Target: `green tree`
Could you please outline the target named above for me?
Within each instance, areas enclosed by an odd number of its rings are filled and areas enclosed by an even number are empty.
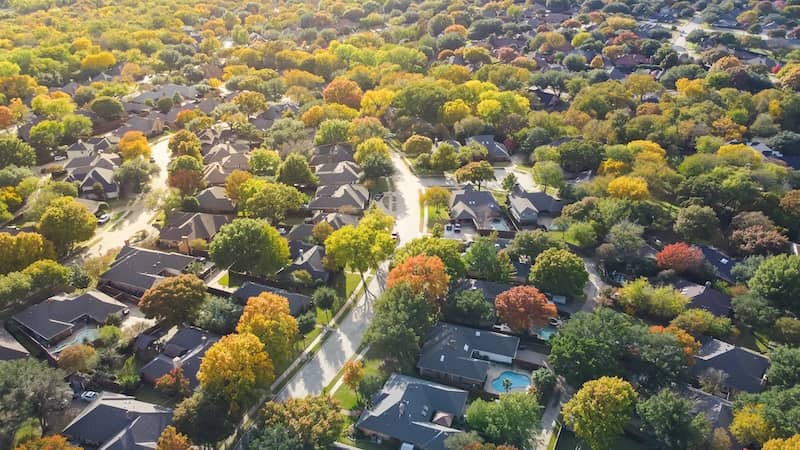
[[[769,383],[774,386],[780,386],[786,388],[800,384],[800,348],[783,346],[778,346],[769,352],[771,364],[767,374]]]
[[[175,408],[172,422],[177,431],[187,436],[194,443],[200,445],[211,446],[227,437],[233,432],[237,419],[230,414],[229,399],[215,393],[202,390],[198,390],[192,395],[184,400]]]
[[[491,165],[491,164],[485,161],[481,161],[479,162],[472,162],[458,169],[455,174],[457,181],[461,183],[471,182],[476,184],[479,190],[483,181],[495,180],[494,170]]]
[[[272,183],[259,179],[250,179],[241,186],[240,193],[239,209],[241,214],[247,217],[268,219],[272,224],[277,224],[283,221],[288,210],[298,209],[303,205],[304,197],[295,187],[279,183]]]
[[[106,120],[115,120],[121,118],[125,112],[124,107],[120,101],[112,97],[106,96],[101,96],[94,99],[90,104],[90,109],[100,117]]]
[[[314,141],[315,145],[321,145],[343,143],[348,142],[348,132],[350,124],[347,120],[339,119],[329,119],[322,122],[319,127],[315,136]]]
[[[365,284],[364,273],[370,269],[376,269],[381,263],[392,255],[396,244],[390,233],[393,223],[393,218],[376,209],[372,209],[366,214],[357,227],[350,225],[346,225],[332,233],[325,241],[326,255],[333,264],[340,268],[347,268],[358,272]]]
[[[528,448],[531,440],[539,426],[541,407],[536,396],[532,394],[520,392],[501,394],[498,401],[485,401],[479,398],[471,403],[466,412],[466,419],[468,424],[493,443],[514,445],[518,448]]]
[[[30,143],[36,151],[37,158],[37,162],[42,163],[49,161],[51,152],[57,149],[63,137],[64,129],[62,123],[51,120],[44,120],[34,125],[30,130]]]
[[[90,239],[94,233],[97,225],[97,219],[90,213],[86,207],[69,197],[62,197],[53,200],[43,213],[38,224],[38,229],[40,233],[54,244],[58,254],[64,255],[71,251],[75,243]]]
[[[191,323],[196,316],[198,310],[204,301],[206,293],[203,281],[190,273],[178,276],[165,278],[159,281],[144,293],[139,302],[139,307],[147,318],[154,318],[167,326],[177,325],[183,322]]]
[[[255,219],[236,219],[231,223],[223,226],[213,239],[209,248],[210,259],[222,267],[230,267],[235,271],[251,272],[262,275],[272,275],[289,262],[289,251],[287,242],[277,231],[266,222]]]
[[[304,156],[296,153],[288,154],[278,169],[277,181],[292,186],[311,186],[317,184],[319,180],[312,172],[307,160]]]
[[[498,252],[495,246],[496,239],[496,235],[491,236],[482,236],[477,238],[474,243],[470,246],[463,259],[469,273],[478,278],[498,282],[508,282],[513,277],[515,270],[508,255],[505,251]]]
[[[79,140],[91,136],[93,128],[92,120],[85,116],[81,115],[68,114],[62,119],[63,131],[63,140],[65,144],[71,144]]]
[[[202,162],[201,143],[196,134],[188,130],[181,129],[171,136],[168,145],[169,150],[174,158],[181,156],[190,156]]]
[[[264,427],[259,429],[255,438],[249,443],[247,449],[252,450],[272,449],[275,450],[295,450],[304,447],[299,437],[295,435],[289,430],[283,426],[276,425]]]
[[[583,295],[583,290],[589,278],[581,258],[566,250],[551,248],[540,253],[531,269],[529,279],[532,284],[544,292],[578,298]]]
[[[540,161],[535,163],[532,169],[533,178],[536,183],[543,186],[545,192],[547,192],[548,187],[553,187],[560,190],[565,184],[563,171],[557,163],[552,161]]]
[[[618,436],[622,434],[624,425],[629,421],[635,407],[637,394],[629,383],[619,378],[613,377],[602,377],[598,379],[586,382],[581,388],[564,406],[562,411],[566,424],[573,428],[576,435],[588,443],[595,450],[613,449]]]
[[[461,279],[466,273],[466,265],[461,257],[462,245],[460,242],[454,240],[426,236],[412,240],[396,251],[393,262],[394,265],[402,264],[407,258],[418,255],[437,256],[442,260],[451,279]]]
[[[691,401],[680,397],[668,389],[663,389],[653,396],[637,404],[636,410],[642,421],[642,429],[664,448],[678,450],[686,450],[698,448],[705,442],[710,432],[710,424],[703,414],[696,415],[692,413],[693,405]]]
[[[749,283],[751,290],[771,303],[776,306],[789,308],[796,313],[800,313],[800,256],[792,255],[778,255],[766,259],[756,270]]]
[[[516,234],[507,247],[507,250],[512,258],[525,258],[532,264],[542,252],[550,248],[565,249],[566,245],[560,240],[554,237],[553,235],[541,230],[522,230]]]
[[[707,206],[691,205],[679,210],[676,219],[674,227],[674,231],[686,240],[690,242],[708,242],[719,234],[719,220],[713,209]]]
[[[481,291],[477,290],[463,290],[452,295],[445,305],[444,310],[444,315],[448,320],[473,326],[477,326],[482,322],[487,322],[493,320],[495,313],[491,303],[486,301]]]
[[[249,168],[252,173],[258,176],[271,176],[276,175],[281,164],[281,158],[277,151],[260,148],[250,151]]]
[[[434,324],[436,316],[436,306],[420,294],[415,294],[413,289],[407,284],[403,283],[386,290],[376,301],[374,307],[375,311],[374,318],[365,335],[365,341],[371,344],[377,352],[387,358],[392,358],[409,367],[416,357],[423,339]]]
[[[65,375],[63,371],[54,369],[33,358],[27,358],[10,361],[0,361],[0,408],[4,413],[4,418],[0,425],[0,443],[6,448],[10,448],[12,438],[16,429],[29,417],[37,418],[42,430],[49,431],[48,420],[70,397],[70,389],[64,381]]]

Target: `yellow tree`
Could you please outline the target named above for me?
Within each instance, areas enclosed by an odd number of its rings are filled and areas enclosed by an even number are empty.
[[[94,54],[86,55],[81,61],[81,69],[91,71],[101,72],[116,64],[116,59],[112,53],[105,51]]]
[[[387,89],[368,90],[361,98],[361,114],[367,116],[382,117],[394,99],[395,95],[395,92]]]
[[[647,182],[642,178],[627,176],[621,176],[611,181],[607,188],[608,193],[613,197],[617,198],[633,200],[646,200],[650,196]]]
[[[241,412],[257,401],[261,393],[268,388],[275,378],[272,361],[264,350],[262,342],[254,335],[246,333],[244,334],[232,334],[225,336],[209,348],[202,360],[199,371],[197,376],[201,386],[205,391],[222,396],[230,401],[231,412]]]
[[[60,435],[51,435],[53,436],[40,437],[24,441],[17,446],[14,450],[80,450],[80,447],[70,445],[66,438]]]
[[[258,296],[249,298],[237,326],[237,333],[250,333],[258,338],[277,366],[282,367],[290,360],[293,346],[299,332],[297,321],[290,313],[288,298],[267,292],[263,292]]]
[[[733,420],[730,426],[730,430],[737,441],[743,444],[752,444],[750,443],[762,444],[768,441],[774,432],[774,429],[766,420],[763,415],[764,406],[757,404],[748,404],[735,412]]]
[[[630,383],[617,377],[603,377],[586,382],[570,401],[565,404],[562,410],[566,423],[574,430],[576,435],[588,443],[593,450],[601,450],[612,449],[617,438],[622,432],[624,426],[630,419],[635,407],[637,395]]]
[[[241,188],[246,182],[252,178],[252,176],[249,172],[237,169],[229,174],[225,181],[225,190],[226,194],[232,201],[237,202],[240,200]]]
[[[191,443],[187,436],[180,433],[172,426],[167,426],[160,435],[157,445],[156,450],[191,450]]]
[[[447,207],[450,201],[451,195],[450,191],[446,188],[441,186],[431,186],[421,196],[420,200],[427,205],[432,207],[437,210]]]
[[[149,159],[151,154],[151,149],[147,139],[141,131],[128,131],[123,135],[118,144],[118,148],[121,155],[124,160],[134,159],[141,156],[146,159]]]
[[[796,434],[786,439],[782,439],[778,438],[767,441],[762,448],[762,450],[800,450],[800,434]]]
[[[363,362],[359,360],[351,360],[346,362],[343,368],[343,372],[342,379],[344,384],[351,388],[354,392],[358,393],[357,388],[365,373]]]

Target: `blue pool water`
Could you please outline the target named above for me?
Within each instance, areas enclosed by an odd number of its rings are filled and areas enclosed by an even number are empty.
[[[536,328],[533,330],[539,339],[543,341],[549,341],[551,337],[557,333],[558,329],[557,327],[551,325],[547,325],[547,326]]]
[[[84,341],[94,341],[98,336],[99,327],[86,327],[78,330],[64,340],[57,344],[56,348],[50,351],[55,355],[65,348],[71,345],[84,343]]]
[[[492,388],[497,392],[502,393],[506,392],[503,382],[504,379],[509,379],[511,383],[510,389],[514,389],[527,388],[530,384],[530,377],[526,375],[510,371],[504,371],[492,381]]]

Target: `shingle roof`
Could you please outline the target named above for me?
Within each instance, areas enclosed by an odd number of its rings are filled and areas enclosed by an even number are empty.
[[[218,336],[204,330],[193,327],[184,327],[179,330],[170,339],[165,342],[163,351],[140,369],[141,376],[147,381],[153,383],[176,367],[180,366],[184,375],[189,382],[190,387],[193,391],[198,385],[197,375],[202,359],[209,347],[219,340]]]
[[[445,323],[439,323],[428,335],[422,349],[420,358],[416,367],[438,372],[451,374],[467,379],[481,382],[485,380],[489,366],[489,361],[473,358],[473,351],[481,351],[513,358],[516,354],[520,338],[487,331]]]
[[[126,308],[124,304],[101,292],[92,290],[76,297],[54,296],[38,304],[33,305],[14,315],[13,319],[43,339],[49,340],[72,328],[75,322],[84,317],[88,317],[98,323],[104,323],[109,315],[116,314]]]
[[[682,294],[690,299],[689,308],[702,309],[706,310],[717,316],[726,317],[730,315],[731,309],[731,298],[727,295],[709,286],[700,285],[681,279],[676,282],[675,286]]]
[[[731,272],[733,267],[738,261],[713,247],[709,247],[701,244],[699,247],[703,253],[705,260],[715,268],[718,278],[730,282],[735,281]]]
[[[159,237],[163,240],[178,241],[185,237],[189,239],[199,239],[210,240],[220,229],[224,225],[232,222],[233,216],[217,214],[199,213],[190,213],[178,211],[173,211],[167,214],[164,226],[161,230]]]
[[[475,142],[487,148],[489,161],[510,161],[510,156],[504,145],[495,141],[493,135],[482,135],[478,136],[474,136],[467,138],[466,143]]]
[[[473,220],[477,226],[482,227],[494,217],[498,217],[502,215],[502,210],[490,192],[486,191],[479,191],[471,184],[467,184],[462,190],[453,191],[450,203],[451,217],[457,220]]]
[[[329,210],[343,208],[352,208],[362,210],[366,208],[369,197],[369,193],[367,189],[360,185],[347,184],[339,186],[320,186],[315,193],[315,197],[309,204],[309,208],[313,210]]]
[[[354,184],[358,182],[361,176],[361,171],[359,166],[353,162],[349,161],[342,161],[337,163],[323,164],[316,166],[316,174],[319,179],[319,185],[331,185]]]
[[[139,401],[132,397],[119,394],[105,392],[89,405],[63,430],[63,434],[72,441],[82,444],[89,448],[96,448],[104,450],[153,450],[161,433],[172,420],[172,410],[156,405]]]
[[[195,197],[198,201],[201,211],[232,212],[236,209],[232,200],[227,197],[224,187],[220,186],[212,186],[199,192]]]
[[[233,293],[231,297],[241,303],[245,303],[251,297],[257,296],[263,292],[270,292],[287,298],[289,302],[290,313],[295,316],[301,314],[311,303],[311,298],[306,295],[287,291],[282,289],[256,283],[252,282],[245,282],[242,286]]]
[[[23,358],[29,356],[29,352],[0,325],[0,361],[8,361]]]
[[[510,206],[521,214],[528,212],[543,213],[548,213],[553,215],[560,214],[562,207],[562,201],[543,192],[526,192],[517,186],[509,196],[509,200]]]
[[[151,250],[125,246],[120,252],[108,271],[100,276],[100,281],[114,282],[137,287],[142,290],[146,290],[167,274],[181,272],[191,263],[197,259],[193,257],[176,253]]]
[[[357,422],[356,427],[386,435],[401,441],[414,444],[415,448],[427,450],[443,450],[446,437],[461,431],[451,427],[453,419],[463,416],[468,394],[466,391],[419,379],[393,373],[373,399],[374,406],[363,411]]]
[[[769,359],[764,356],[740,347],[712,338],[707,338],[702,341],[702,348],[696,353],[695,363],[691,368],[691,375],[699,376],[709,369],[721,370],[728,375],[726,385],[736,390],[755,393],[763,390],[762,379],[770,365]]]

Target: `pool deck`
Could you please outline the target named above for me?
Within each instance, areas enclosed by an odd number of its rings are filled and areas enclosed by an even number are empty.
[[[507,371],[516,373],[530,377],[530,373],[511,366],[492,364],[487,374],[487,378],[483,390],[489,394],[499,395],[507,392],[504,391],[497,391],[492,386],[492,381],[496,379],[501,374]],[[516,392],[523,392],[527,390],[528,386],[522,387],[511,387],[508,391],[509,393]]]

